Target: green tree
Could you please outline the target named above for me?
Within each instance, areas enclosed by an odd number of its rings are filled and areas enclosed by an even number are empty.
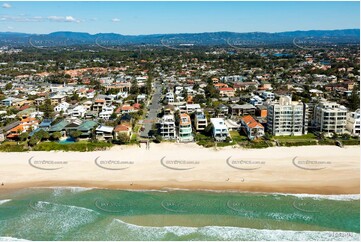
[[[116,141],[120,144],[126,144],[130,142],[130,137],[125,133],[121,133],[117,135],[117,137]]]
[[[130,93],[131,94],[138,95],[139,93],[139,87],[137,81],[138,80],[134,80],[131,82]]]
[[[11,82],[7,83],[5,86],[5,90],[9,90],[13,88],[13,86]]]
[[[82,132],[77,130],[75,131],[71,131],[70,134],[71,137],[77,140],[80,136],[81,136]]]
[[[360,95],[358,94],[359,88],[357,85],[355,85],[352,92],[350,97],[349,100],[349,108],[353,111],[360,108]]]
[[[29,135],[27,132],[23,132],[25,133],[21,133],[18,137],[20,141],[24,141],[28,139]]]
[[[51,139],[54,140],[59,140],[62,136],[63,135],[59,132],[55,132],[51,134]]]
[[[54,109],[52,105],[51,106],[51,101],[50,99],[46,99],[43,105],[42,104],[39,108],[40,111],[44,112],[44,118],[50,118],[54,116]]]
[[[36,136],[32,136],[29,140],[28,143],[30,146],[34,146],[40,141]]]

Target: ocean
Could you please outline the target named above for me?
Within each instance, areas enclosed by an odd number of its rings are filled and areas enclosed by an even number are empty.
[[[321,240],[360,240],[360,195],[330,195],[278,194],[198,191],[171,190],[167,191],[138,191],[93,189],[70,187],[68,188],[32,188],[0,193],[0,240],[6,241],[11,240],[292,240],[296,241]]]

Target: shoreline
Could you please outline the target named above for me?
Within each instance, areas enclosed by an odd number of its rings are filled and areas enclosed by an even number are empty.
[[[193,144],[161,144],[151,146],[149,151],[144,146],[114,147],[106,151],[84,152],[40,151],[34,152],[0,153],[0,183],[5,183],[0,188],[0,193],[26,188],[77,187],[103,189],[147,191],[156,190],[165,191],[176,190],[222,192],[277,193],[327,195],[355,195],[360,194],[360,182],[359,146],[349,146],[342,148],[331,146],[275,147],[260,149],[235,149],[231,147],[223,147],[218,150],[201,148]],[[64,165],[53,164],[32,166],[35,159],[42,161],[46,160],[67,161]],[[98,161],[118,161],[118,164],[102,164]],[[322,161],[322,164],[308,164],[304,161]],[[238,162],[232,163],[233,159]]]

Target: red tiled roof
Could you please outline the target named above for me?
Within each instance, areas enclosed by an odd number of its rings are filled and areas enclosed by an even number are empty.
[[[129,131],[131,129],[130,126],[124,124],[120,124],[118,125],[114,128],[115,133],[116,132],[123,131]]]
[[[260,127],[264,128],[263,125],[256,121],[251,115],[247,115],[247,116],[242,117],[242,119],[247,126],[251,128]]]

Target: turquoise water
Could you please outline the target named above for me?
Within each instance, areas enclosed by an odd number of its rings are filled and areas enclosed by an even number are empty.
[[[196,192],[192,191],[129,191],[74,188],[34,188],[0,193],[0,240],[16,239],[37,240],[359,240],[360,226],[360,204],[359,196],[308,196],[279,194],[236,193]]]
[[[57,143],[61,144],[65,144],[74,143],[76,140],[70,137],[63,140],[61,140]]]

